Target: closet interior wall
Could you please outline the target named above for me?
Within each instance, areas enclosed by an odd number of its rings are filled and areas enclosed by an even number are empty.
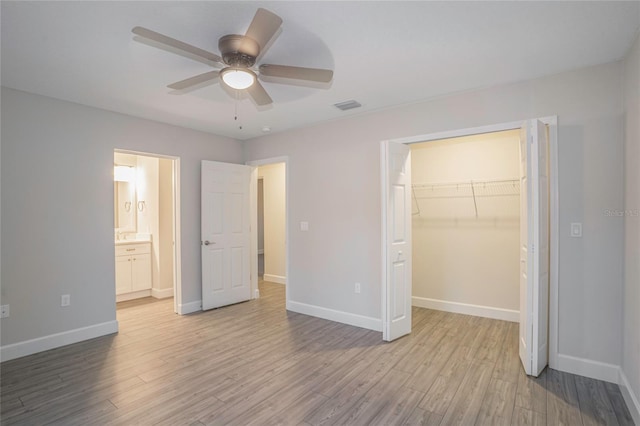
[[[519,132],[515,130],[420,143],[411,145],[412,171],[413,304],[417,306],[439,306],[446,310],[450,306],[462,307],[466,305],[491,310],[511,311],[511,317],[515,322],[519,308],[519,218],[520,214],[519,177]]]

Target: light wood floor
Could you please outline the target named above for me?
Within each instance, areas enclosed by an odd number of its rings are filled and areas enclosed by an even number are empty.
[[[413,333],[393,343],[382,343],[380,333],[284,311],[284,286],[263,283],[259,300],[186,316],[172,314],[172,300],[155,301],[148,299],[118,304],[119,333],[1,364],[1,424],[122,425],[182,424],[283,425],[373,424],[378,425],[407,424],[446,425],[548,424],[552,425],[633,424],[618,386],[548,369],[536,380],[524,376],[517,355],[517,324],[417,308],[413,312]]]

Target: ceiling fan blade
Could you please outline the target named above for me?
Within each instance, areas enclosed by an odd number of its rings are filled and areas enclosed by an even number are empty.
[[[251,98],[255,101],[257,105],[261,106],[270,104],[273,102],[271,98],[266,91],[262,85],[256,80],[253,85],[246,89],[247,92]]]
[[[297,67],[280,65],[264,64],[259,66],[260,75],[268,77],[275,77],[289,79],[303,80],[323,83],[327,83],[331,81],[333,76],[333,71],[324,69]]]
[[[261,53],[264,53],[269,42],[273,37],[281,26],[283,21],[280,17],[265,9],[259,7],[245,35],[258,43],[260,47]]]
[[[133,33],[139,36],[156,42],[188,53],[212,62],[222,63],[222,58],[215,54],[164,35],[142,27],[136,27],[132,28],[132,33]]]
[[[208,72],[173,83],[166,87],[176,90],[183,90],[209,81],[218,78],[219,72],[218,70]]]

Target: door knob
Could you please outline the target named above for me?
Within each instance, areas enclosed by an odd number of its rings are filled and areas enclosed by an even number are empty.
[[[207,240],[205,242],[204,240],[204,245],[206,245],[206,246],[215,244],[215,242],[211,242]]]

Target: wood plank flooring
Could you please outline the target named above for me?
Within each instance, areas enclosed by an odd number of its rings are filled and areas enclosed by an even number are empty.
[[[284,285],[261,283],[261,299],[210,311],[180,317],[172,312],[172,299],[156,301],[150,298],[117,304],[120,333],[1,363],[0,424],[121,425],[425,425],[633,425],[617,385],[547,369],[538,379],[529,378],[523,373],[518,359],[517,324],[418,308],[413,309],[413,333],[391,343],[382,342],[380,333],[285,311]]]

